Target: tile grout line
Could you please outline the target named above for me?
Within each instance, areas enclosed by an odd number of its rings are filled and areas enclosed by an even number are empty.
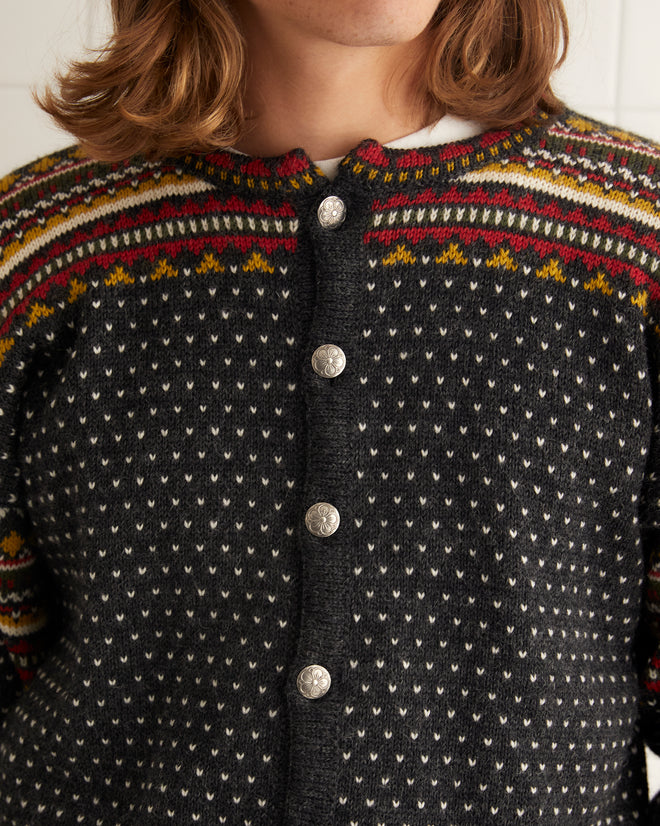
[[[96,12],[96,8],[98,4],[98,0],[94,0],[93,2],[89,2],[85,4],[86,24],[86,42],[84,46],[89,47],[93,44],[94,24]]]
[[[615,117],[618,125],[622,124],[623,79],[622,64],[625,44],[626,30],[623,0],[618,0],[618,38],[617,43],[618,53],[616,57],[616,75],[615,98]]]

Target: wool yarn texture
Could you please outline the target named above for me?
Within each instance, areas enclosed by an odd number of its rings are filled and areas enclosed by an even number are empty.
[[[558,117],[441,146],[399,151],[367,139],[346,156],[331,183],[300,149],[276,159],[252,159],[225,152],[153,162],[97,163],[72,148],[42,159],[3,179],[0,191],[0,823],[15,826],[166,824],[413,826],[652,824],[660,821],[647,792],[643,743],[660,750],[659,364],[660,360],[660,147],[567,110]]]

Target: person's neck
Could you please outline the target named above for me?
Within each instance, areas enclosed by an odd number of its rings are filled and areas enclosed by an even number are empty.
[[[313,161],[343,156],[366,137],[385,143],[411,133],[426,125],[424,115],[415,108],[415,57],[423,47],[418,41],[387,47],[349,47],[325,41],[289,42],[280,34],[278,38],[270,38],[259,48],[249,49],[250,61],[246,92],[248,118],[246,132],[235,148],[252,156],[278,156],[292,149],[302,147]]]

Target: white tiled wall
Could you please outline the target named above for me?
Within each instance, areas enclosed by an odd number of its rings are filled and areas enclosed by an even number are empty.
[[[658,31],[660,31],[660,0],[564,0],[571,26],[571,43],[568,60],[556,76],[556,87],[564,99],[572,106],[590,115],[639,133],[660,142],[660,99]]]
[[[572,42],[568,61],[556,76],[556,86],[562,97],[572,106],[592,116],[643,134],[660,142],[660,84],[658,36],[660,29],[660,0],[565,0],[571,23]],[[71,143],[71,139],[51,126],[32,101],[29,87],[43,81],[57,61],[81,54],[83,44],[99,46],[109,25],[106,0],[0,0],[0,175],[42,154]],[[649,756],[650,783],[653,789],[660,789],[660,759]]]

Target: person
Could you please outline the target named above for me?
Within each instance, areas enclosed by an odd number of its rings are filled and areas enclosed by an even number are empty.
[[[41,103],[79,142],[11,174],[0,186],[2,325],[0,333],[1,533],[0,823],[15,826],[165,824],[396,826],[660,823],[660,808],[648,800],[643,744],[660,749],[658,391],[660,267],[659,146],[564,109],[549,82],[568,35],[560,0],[113,0],[115,31],[106,50],[63,75]]]

